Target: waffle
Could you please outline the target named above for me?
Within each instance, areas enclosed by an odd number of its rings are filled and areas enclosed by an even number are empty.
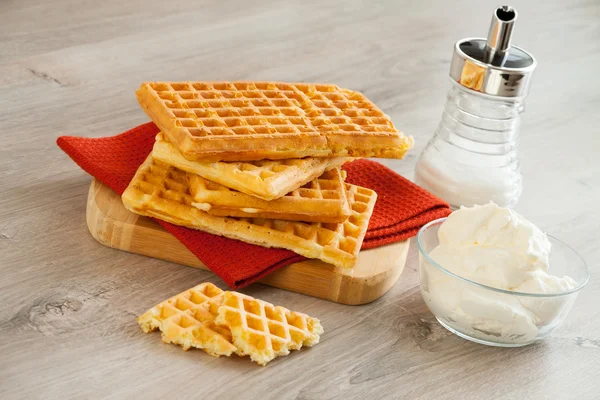
[[[217,357],[221,355],[229,356],[238,349],[233,345],[230,329],[214,324],[215,317],[200,306],[210,299],[222,296],[223,291],[211,283],[203,283],[195,287],[177,295],[157,305],[136,319],[144,332],[148,333],[157,329],[161,330],[163,342],[181,345],[185,351],[192,347],[202,349],[209,354]]]
[[[407,137],[397,130],[389,118],[361,93],[340,88],[336,85],[266,82],[145,82],[136,92],[139,103],[148,115],[188,160],[219,161],[239,161],[333,156],[400,158],[413,146],[413,137]]]
[[[255,218],[229,218],[210,215],[192,206],[194,200],[190,193],[187,173],[178,169],[148,157],[140,167],[122,196],[125,207],[135,213],[157,218],[174,224],[184,226],[266,247],[276,247],[288,249],[309,258],[316,258],[328,263],[347,268],[353,267],[364,238],[376,199],[376,193],[372,190],[345,183],[348,200],[351,210],[351,216],[342,223],[313,223]]]
[[[163,134],[158,133],[152,153],[153,158],[159,160],[188,172],[199,175],[207,179],[246,194],[268,201],[279,198],[318,177],[324,172],[333,168],[340,166],[350,158],[342,157],[292,159],[284,160],[268,160],[244,162],[202,162],[190,161],[183,157],[176,147],[166,140]]]
[[[345,190],[343,172],[339,167],[326,172],[316,179],[278,199],[271,201],[265,201],[246,194],[235,191],[217,183],[212,182],[197,175],[189,175],[190,189],[195,201],[192,205],[213,215],[235,217],[260,218],[290,220],[313,222],[343,222],[351,215]]]
[[[259,364],[264,365],[276,357],[289,354],[290,350],[297,350],[304,346],[312,346],[319,342],[323,329],[318,319],[299,313],[235,292],[224,292],[211,283],[203,283],[155,306],[136,319],[145,333],[160,329],[163,341],[181,345],[185,351],[192,347],[203,349],[208,354],[218,357],[222,355],[229,356],[234,353],[241,356],[248,355]]]
[[[259,364],[264,365],[276,357],[288,355],[291,350],[299,350],[303,345],[310,347],[319,342],[323,329],[318,319],[312,318],[305,314],[291,311],[283,307],[275,306],[271,304],[237,292],[225,292],[224,295],[205,304],[210,313],[215,316],[215,323],[229,328],[233,339],[233,344],[237,347],[239,355],[249,355],[251,359]]]

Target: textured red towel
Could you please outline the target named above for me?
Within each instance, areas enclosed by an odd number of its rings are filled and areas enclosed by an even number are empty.
[[[379,163],[366,160],[360,160],[344,165],[348,182],[373,189],[378,193],[378,198],[362,248],[367,249],[404,240],[415,235],[421,226],[432,220],[446,216],[451,212],[447,204]],[[291,251],[279,249],[269,249],[158,221],[168,231],[176,237],[210,269],[233,288],[243,287],[284,266],[305,259]],[[152,123],[147,123],[113,137],[91,139],[65,136],[58,138],[57,143],[80,167],[119,194],[123,193],[139,166],[151,151],[158,128]]]

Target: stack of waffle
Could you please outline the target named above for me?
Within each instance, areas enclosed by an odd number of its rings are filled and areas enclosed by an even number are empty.
[[[362,94],[330,85],[296,84],[265,82],[154,82],[142,84],[136,94],[143,109],[160,129],[152,152],[139,169],[123,195],[123,203],[131,211],[180,225],[267,247],[286,248],[306,257],[319,259],[337,266],[350,268],[355,264],[377,196],[373,190],[346,183],[341,165],[355,157],[401,158],[412,145],[412,139],[397,131],[388,117]]]

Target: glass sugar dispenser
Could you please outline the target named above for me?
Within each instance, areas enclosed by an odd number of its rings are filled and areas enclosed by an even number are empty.
[[[416,163],[415,182],[447,202],[454,208],[464,205],[485,204],[492,201],[503,207],[511,207],[516,204],[522,191],[522,180],[518,158],[518,139],[520,119],[532,74],[536,66],[534,56],[522,49],[511,45],[511,37],[518,11],[508,6],[501,6],[494,11],[487,39],[473,38],[462,39],[455,43],[450,72],[452,84],[439,127]]]

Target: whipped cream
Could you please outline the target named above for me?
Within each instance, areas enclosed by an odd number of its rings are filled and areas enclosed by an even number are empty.
[[[568,276],[560,278],[548,274],[551,245],[545,234],[537,227],[512,210],[491,203],[481,206],[463,207],[451,214],[438,230],[439,245],[430,252],[429,256],[445,269],[461,277],[491,287],[516,292],[545,294],[558,293],[575,288],[576,282]],[[496,292],[466,283],[431,266],[422,257],[421,276],[422,293],[426,302],[436,316],[458,331],[483,340],[516,344],[532,342],[538,335],[539,330],[552,323],[555,318],[570,302],[567,296],[544,298],[517,296]]]

